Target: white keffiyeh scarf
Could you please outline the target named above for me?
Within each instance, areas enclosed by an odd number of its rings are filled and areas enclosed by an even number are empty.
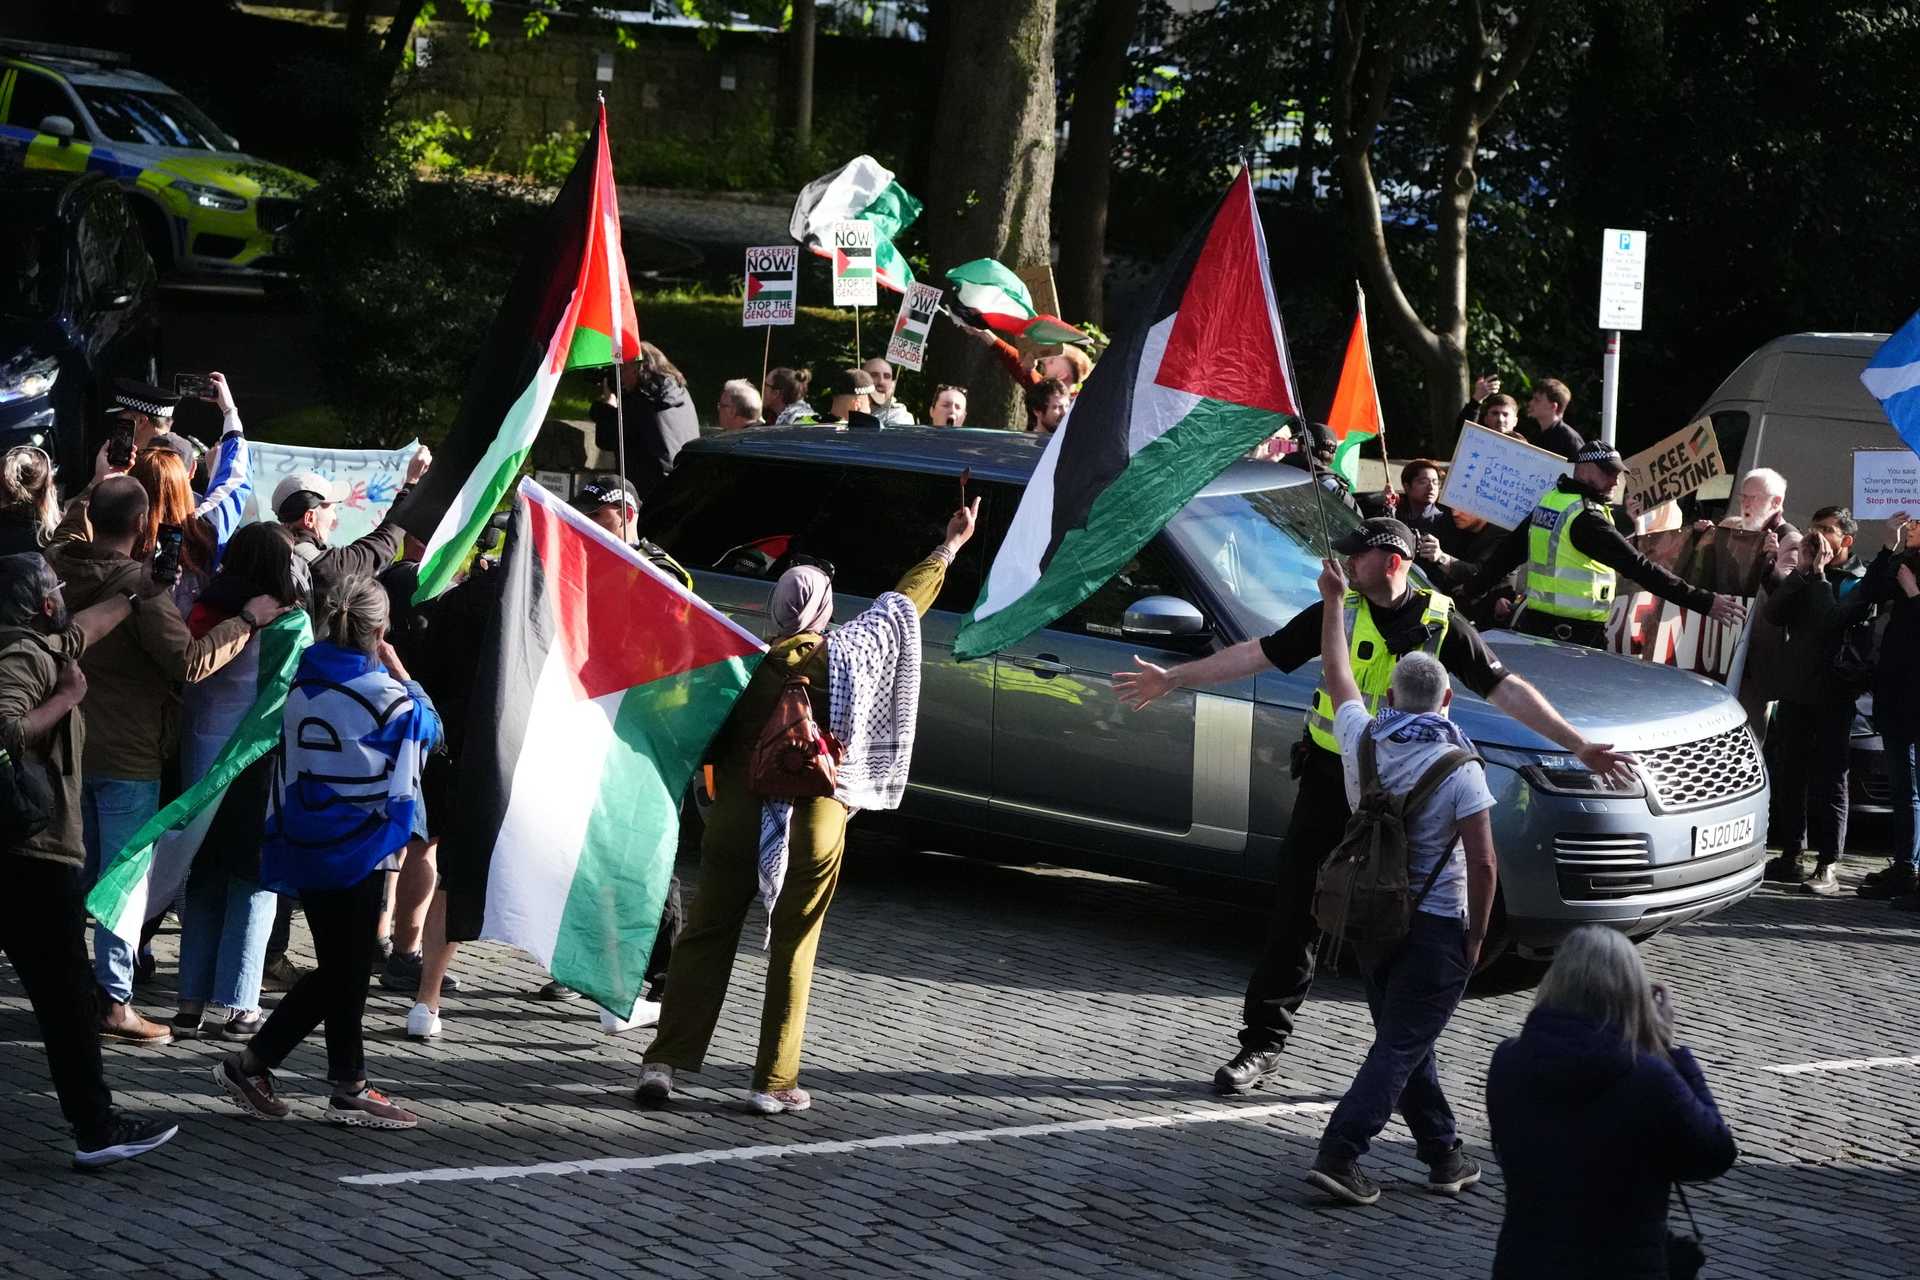
[[[901,804],[909,772],[919,697],[921,657],[919,614],[912,601],[899,593],[887,592],[868,609],[827,637],[830,705],[828,730],[843,748],[834,795],[852,814],[864,809],[895,809]],[[769,918],[763,948],[770,946],[771,915],[787,871],[791,839],[792,803],[768,798],[762,805],[759,850],[759,888]]]

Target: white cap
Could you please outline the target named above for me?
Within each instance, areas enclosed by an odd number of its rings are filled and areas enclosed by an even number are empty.
[[[345,486],[316,472],[300,471],[289,475],[280,480],[273,491],[271,507],[276,517],[290,498],[299,493],[310,492],[329,502],[340,502],[346,499]]]

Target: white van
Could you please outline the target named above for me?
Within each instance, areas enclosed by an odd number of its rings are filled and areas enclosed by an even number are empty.
[[[1855,450],[1904,447],[1879,404],[1862,385],[1858,376],[1889,335],[1868,333],[1797,333],[1773,340],[1748,357],[1720,386],[1695,418],[1710,414],[1724,459],[1739,461],[1732,474],[1704,486],[1697,495],[1701,503],[1726,503],[1736,478],[1761,465],[1778,470],[1787,480],[1786,517],[1804,529],[1814,509],[1851,502],[1852,487],[1851,455]]]

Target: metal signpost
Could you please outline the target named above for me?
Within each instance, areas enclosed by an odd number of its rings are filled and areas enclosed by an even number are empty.
[[[1641,329],[1646,267],[1647,232],[1609,228],[1604,231],[1599,298],[1599,327],[1608,334],[1603,362],[1602,437],[1609,445],[1615,443],[1621,331]]]

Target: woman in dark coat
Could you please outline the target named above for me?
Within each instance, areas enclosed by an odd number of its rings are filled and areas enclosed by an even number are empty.
[[[1506,1207],[1492,1274],[1498,1280],[1665,1280],[1668,1203],[1674,1181],[1704,1181],[1727,1172],[1738,1152],[1691,1051],[1672,1043],[1672,1010],[1664,988],[1650,984],[1637,951],[1624,935],[1600,926],[1584,926],[1569,936],[1544,979],[1521,1035],[1496,1049],[1487,1078],[1487,1107],[1493,1143],[1506,1180]]]
[[[620,417],[624,417],[627,475],[642,502],[671,470],[679,449],[699,435],[698,417],[688,393],[684,376],[657,346],[642,341],[640,358],[618,370],[622,404],[616,406],[611,376],[599,401],[590,407],[597,446],[611,458],[618,448]]]

